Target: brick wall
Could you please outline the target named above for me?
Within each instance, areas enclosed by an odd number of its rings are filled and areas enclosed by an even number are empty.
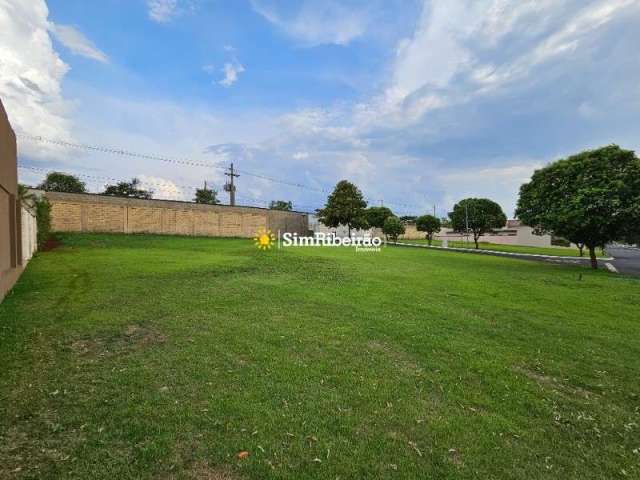
[[[260,228],[270,229],[274,233],[278,231],[306,234],[308,230],[308,219],[307,214],[295,212],[286,212],[250,207],[233,207],[221,205],[201,205],[192,203],[175,201],[130,199],[91,194],[75,194],[47,192],[46,196],[51,204],[52,231],[72,232],[150,233],[184,235],[232,237],[253,237]]]

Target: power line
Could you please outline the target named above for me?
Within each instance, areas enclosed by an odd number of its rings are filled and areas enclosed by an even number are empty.
[[[31,135],[20,133],[17,137],[37,142],[51,144],[71,148],[81,149],[150,160],[154,160],[183,165],[212,168],[226,171],[224,175],[229,175],[227,168],[215,163],[197,162],[186,159],[177,159],[165,156],[139,153],[124,149],[118,148],[77,143],[47,138],[40,136]],[[333,190],[320,187],[313,187],[302,183],[285,180],[245,170],[235,169],[235,172],[251,177],[260,179],[275,183],[281,184],[319,193],[330,194]],[[374,204],[379,202],[383,202],[389,205],[409,209],[422,209],[424,206],[399,202],[395,202],[365,197],[368,203]],[[187,188],[199,188],[191,186]],[[234,172],[233,176],[238,176]]]
[[[177,184],[173,182],[167,182],[156,180],[150,180],[144,179],[141,183],[174,188],[181,191],[186,196],[186,190],[197,190],[202,188],[198,186]],[[71,172],[71,174],[84,179],[113,182],[127,182],[127,179],[98,175],[84,174]],[[24,170],[29,170],[45,174],[55,170],[45,168],[22,165],[18,165],[18,168]],[[263,199],[244,197],[237,197],[257,204],[269,206],[270,202]],[[315,210],[316,207],[309,205],[292,202],[295,207],[299,209],[310,209]]]
[[[198,162],[186,159],[177,159],[164,156],[139,153],[117,148],[91,145],[51,139],[40,136],[36,136],[24,134],[17,134],[16,137],[38,142],[71,148],[95,151],[111,154],[133,157],[151,160],[156,160],[171,163],[185,165],[223,169],[225,168],[212,163]]]

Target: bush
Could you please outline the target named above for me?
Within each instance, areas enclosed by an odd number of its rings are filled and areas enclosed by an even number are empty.
[[[400,235],[405,233],[405,226],[399,218],[395,216],[391,216],[385,219],[383,227],[383,233],[393,241],[396,242],[399,236]]]
[[[35,200],[37,229],[37,240],[38,248],[41,249],[49,239],[51,234],[50,209],[49,201],[45,197]]]

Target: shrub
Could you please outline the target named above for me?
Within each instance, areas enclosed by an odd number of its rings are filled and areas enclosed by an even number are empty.
[[[39,249],[43,247],[49,239],[51,234],[50,209],[49,201],[43,197],[35,200],[37,231],[37,243]]]
[[[383,226],[383,233],[394,242],[398,240],[398,236],[405,233],[405,226],[399,218],[395,216],[391,216],[386,219]]]

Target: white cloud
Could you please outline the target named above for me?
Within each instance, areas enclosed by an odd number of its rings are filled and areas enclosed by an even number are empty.
[[[104,63],[109,63],[107,55],[95,46],[84,34],[74,27],[69,25],[57,25],[51,24],[50,30],[57,40],[61,43],[73,53],[78,55]]]
[[[250,0],[254,10],[268,21],[282,30],[288,35],[299,41],[306,46],[313,46],[325,44],[347,45],[353,40],[364,34],[370,21],[370,15],[368,11],[348,8],[341,2],[330,0],[325,0],[318,2],[307,0],[303,1],[298,9],[278,9],[275,3],[265,0]]]
[[[225,87],[229,87],[233,85],[238,79],[239,74],[245,71],[245,67],[237,61],[225,63],[222,70],[224,74],[224,78],[217,83]]]
[[[486,197],[492,199],[501,205],[507,216],[512,217],[515,209],[515,202],[521,185],[529,181],[534,171],[544,166],[543,162],[537,161],[490,167],[467,167],[463,169],[445,170],[437,174],[437,181],[447,192],[444,203],[450,207],[461,198],[472,197]]]
[[[154,21],[160,23],[166,23],[173,19],[178,13],[178,9],[177,0],[147,0],[148,12],[150,18]]]
[[[60,58],[54,50],[49,34],[48,10],[44,0],[35,0],[27,2],[20,0],[5,0],[0,3],[0,30],[2,37],[0,44],[0,96],[15,132],[57,138],[71,139],[71,124],[68,118],[70,106],[61,94],[61,84],[69,68]],[[19,154],[39,158],[64,158],[59,148],[28,142],[20,142]]]
[[[142,189],[153,191],[153,198],[169,200],[192,200],[194,192],[188,188],[180,188],[172,181],[162,177],[146,175],[143,174],[136,177],[140,182]]]

